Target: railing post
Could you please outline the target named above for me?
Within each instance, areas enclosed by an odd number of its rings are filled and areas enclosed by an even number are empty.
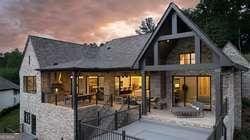
[[[96,92],[96,106],[98,103],[98,96]]]
[[[97,126],[101,125],[100,124],[100,112],[98,110],[97,115]]]
[[[138,109],[139,113],[139,121],[141,119],[142,115],[141,103],[140,105],[139,103],[139,111]]]
[[[78,132],[79,136],[78,139],[81,140],[82,138],[81,123],[81,120],[79,120],[79,124],[77,125],[79,125],[79,129]]]
[[[57,94],[55,94],[55,105],[57,105]]]
[[[115,130],[118,130],[118,114],[116,110],[115,113]]]
[[[125,140],[126,138],[126,133],[123,129],[122,134],[122,140]]]
[[[128,109],[130,109],[130,96],[128,96],[127,101]]]
[[[113,95],[111,93],[110,98],[110,102],[112,108],[113,105]]]

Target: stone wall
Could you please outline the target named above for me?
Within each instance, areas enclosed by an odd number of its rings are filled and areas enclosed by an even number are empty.
[[[248,72],[243,72],[242,77],[245,77],[243,78],[242,79],[242,97],[250,98],[250,71],[246,71]]]
[[[39,68],[39,64],[38,62],[32,46],[30,42],[29,42],[21,67],[19,74],[20,78],[20,122],[25,124],[24,125],[25,132],[31,134],[31,125],[29,124],[24,123],[24,118],[24,111],[28,112],[32,114],[36,115],[36,137],[41,140],[61,140],[62,137],[65,140],[72,140],[74,132],[73,125],[73,110],[70,108],[41,103],[41,72],[34,70]],[[24,93],[23,90],[23,76],[36,76],[37,90],[36,94]],[[29,55],[30,57],[30,65],[29,62]]]
[[[228,140],[232,140],[233,138],[234,131],[235,127],[237,129],[241,128],[241,72],[239,71],[226,71],[228,72],[224,72],[222,78],[223,76],[223,97],[228,99],[228,113],[224,120],[224,122],[227,128],[227,138]]]

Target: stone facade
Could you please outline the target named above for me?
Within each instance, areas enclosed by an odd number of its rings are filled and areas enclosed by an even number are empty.
[[[234,132],[234,129],[240,129],[241,127],[241,72],[239,71],[234,71],[236,72],[230,71],[228,72],[224,72],[222,76],[223,78],[223,97],[228,99],[228,113],[224,120],[224,122],[227,128],[227,138],[228,140],[232,140]]]
[[[242,97],[250,98],[250,85],[249,87],[250,83],[250,71],[246,71],[248,72],[243,72],[242,77],[245,77],[243,78],[242,79]]]
[[[70,108],[63,107],[50,104],[41,103],[41,73],[35,70],[39,68],[39,64],[37,60],[32,46],[29,42],[21,67],[19,74],[20,76],[20,123],[23,123],[25,132],[31,134],[31,125],[24,123],[24,111],[28,112],[36,116],[36,133],[35,137],[41,140],[59,140],[62,138],[65,140],[72,140],[73,138],[73,110]],[[35,94],[28,93],[24,93],[23,88],[23,76],[36,76],[36,80],[37,90]]]

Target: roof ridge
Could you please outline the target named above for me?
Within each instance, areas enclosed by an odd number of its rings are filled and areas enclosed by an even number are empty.
[[[79,45],[85,47],[95,47],[93,46],[87,46],[83,44],[85,43],[82,44],[74,42],[73,42],[62,40],[51,38],[44,37],[32,35],[29,35],[29,37],[31,37],[43,39],[57,42],[66,43],[70,44]]]
[[[133,38],[134,37],[143,36],[150,35],[152,33],[148,33],[146,34],[142,34],[132,35],[121,37],[116,38],[112,39],[109,41],[107,42],[109,42],[120,39]]]

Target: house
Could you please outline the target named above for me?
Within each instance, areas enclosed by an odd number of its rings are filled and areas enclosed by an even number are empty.
[[[130,36],[111,40],[101,47],[92,47],[79,44],[34,36],[29,36],[27,40],[20,72],[20,90],[21,94],[20,115],[20,123],[24,126],[23,130],[28,133],[40,139],[52,140],[67,139],[75,139],[79,132],[77,128],[79,120],[90,119],[96,118],[95,112],[100,111],[104,109],[100,104],[114,108],[121,108],[120,104],[124,102],[124,97],[128,97],[135,101],[142,104],[143,119],[154,119],[163,118],[166,123],[173,121],[178,124],[186,124],[194,127],[204,127],[214,130],[218,124],[224,124],[227,133],[223,136],[229,140],[233,138],[234,129],[240,129],[241,125],[241,90],[242,72],[248,71],[249,63],[237,50],[231,43],[226,44],[223,49],[217,47],[201,29],[186,16],[182,12],[174,3],[171,3],[159,22],[155,31],[151,34]],[[184,119],[178,118],[172,114],[171,109],[175,107],[190,107],[196,100],[204,104],[205,115],[201,118]],[[162,110],[154,109],[148,99],[156,97],[166,100],[166,108]]]
[[[14,106],[15,105],[19,104],[19,86],[12,82],[2,77],[0,77],[0,112],[3,109]]]

